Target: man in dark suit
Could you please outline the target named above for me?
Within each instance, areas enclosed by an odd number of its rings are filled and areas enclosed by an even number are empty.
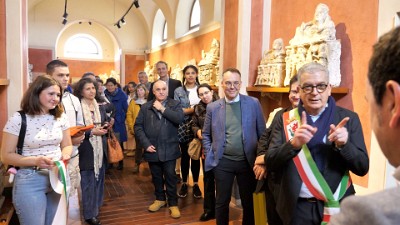
[[[216,221],[218,225],[227,225],[229,222],[229,204],[231,197],[233,183],[235,176],[239,187],[239,192],[243,209],[243,215],[242,224],[250,225],[254,225],[254,218],[252,192],[254,192],[256,183],[255,175],[252,170],[256,156],[257,144],[258,140],[265,130],[265,122],[259,101],[255,98],[239,94],[241,83],[241,75],[239,70],[230,67],[223,74],[221,85],[225,93],[225,97],[208,105],[203,130],[203,145],[206,156],[205,171],[213,170],[215,176],[216,190]]]
[[[325,67],[317,63],[312,62],[304,65],[298,72],[300,87],[300,102],[297,108],[285,113],[279,119],[272,133],[272,140],[265,157],[268,173],[273,172],[279,184],[272,192],[276,201],[276,209],[281,219],[284,224],[321,224],[322,221],[329,222],[329,217],[339,211],[339,201],[345,197],[356,193],[349,177],[349,170],[359,176],[365,175],[369,168],[369,161],[365,145],[360,121],[357,114],[349,110],[337,106],[331,95],[331,87],[329,83],[329,74]]]
[[[371,126],[375,134],[382,151],[391,165],[395,167],[396,169],[393,175],[398,183],[400,180],[400,140],[399,136],[400,132],[400,33],[400,27],[399,27],[382,36],[374,47],[373,55],[369,63],[367,98],[370,105],[371,113]],[[399,224],[400,218],[399,201],[400,203],[400,191],[399,187],[394,187],[370,195],[349,197],[342,202],[340,213],[332,217],[331,222],[332,225],[342,225],[346,224],[359,225],[384,225]]]
[[[176,88],[182,86],[182,85],[181,81],[170,78],[169,79],[168,70],[168,65],[166,62],[162,61],[158,61],[156,64],[156,66],[157,72],[159,76],[159,80],[162,80],[166,82],[167,83],[168,91],[168,97],[174,99],[174,92]],[[149,91],[148,100],[149,101],[153,100],[155,96],[154,95],[152,89],[153,91],[153,86],[154,82],[153,82],[150,87]]]

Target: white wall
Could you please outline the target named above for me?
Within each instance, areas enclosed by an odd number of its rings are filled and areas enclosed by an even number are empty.
[[[72,1],[68,1],[67,13],[69,14],[67,19],[69,23],[72,22],[93,20],[105,26],[116,38],[122,49],[132,52],[138,51],[142,52],[149,47],[147,41],[149,35],[147,30],[139,17],[131,10],[125,18],[127,24],[118,29],[114,24],[126,11],[129,6],[118,4],[118,1],[110,1],[95,1],[91,0],[79,1],[76,0]],[[35,47],[54,48],[59,33],[65,27],[62,24],[62,17],[64,10],[64,1],[42,0],[28,11],[29,39],[29,47]]]
[[[56,57],[64,58],[64,52],[65,42],[71,37],[76,34],[80,33],[84,33],[89,35],[95,38],[100,44],[102,48],[103,61],[114,61],[115,55],[113,36],[112,38],[109,33],[105,30],[108,28],[106,28],[96,22],[92,22],[90,26],[87,20],[81,24],[75,23],[63,30],[58,39],[58,43],[56,47]]]

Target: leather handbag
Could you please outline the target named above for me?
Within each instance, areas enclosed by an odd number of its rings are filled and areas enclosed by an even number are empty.
[[[193,138],[193,139],[189,144],[188,151],[188,155],[194,160],[199,160],[201,153],[202,146],[201,141],[197,138]]]
[[[188,143],[193,140],[194,135],[192,129],[192,120],[189,116],[189,118],[185,120],[185,121],[180,124],[179,123],[178,132],[178,138],[180,143]]]
[[[108,149],[108,162],[111,163],[116,163],[120,161],[124,158],[122,149],[117,138],[116,137],[114,131],[110,130],[109,129],[107,141]]]

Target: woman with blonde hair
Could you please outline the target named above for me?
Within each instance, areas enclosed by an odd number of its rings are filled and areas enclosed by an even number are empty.
[[[135,96],[130,103],[128,107],[126,119],[127,124],[129,133],[134,136],[134,125],[140,109],[142,104],[146,103],[147,101],[148,94],[149,92],[144,84],[138,84],[135,89],[134,94]],[[139,167],[142,160],[143,148],[141,145],[139,140],[135,137],[136,146],[135,157],[135,163],[136,163],[133,169],[134,174],[139,172]],[[129,153],[126,155],[129,156]]]

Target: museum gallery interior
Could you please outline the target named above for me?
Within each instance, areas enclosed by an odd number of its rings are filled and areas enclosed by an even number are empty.
[[[232,67],[241,70],[242,87],[239,93],[259,98],[266,121],[276,108],[289,106],[288,93],[289,81],[301,66],[309,62],[317,62],[328,68],[333,96],[339,106],[352,110],[359,115],[370,160],[369,174],[362,177],[350,174],[358,195],[364,195],[397,185],[391,175],[394,169],[390,166],[382,154],[370,126],[368,104],[365,98],[368,61],[372,52],[372,46],[382,34],[400,24],[400,2],[396,0],[373,0],[357,1],[335,0],[168,0],[22,0],[0,0],[0,128],[4,127],[9,117],[19,110],[19,103],[24,93],[35,78],[46,73],[46,64],[56,58],[67,63],[70,71],[71,83],[78,81],[85,72],[92,72],[103,80],[113,77],[123,86],[132,81],[138,83],[138,72],[145,71],[152,82],[158,79],[155,63],[160,60],[167,62],[170,78],[182,80],[182,69],[187,65],[195,65],[199,70],[199,83],[207,83],[223,97],[223,91],[219,89],[222,70]],[[179,221],[170,218],[168,212],[149,214],[146,207],[153,201],[153,189],[149,168],[145,167],[139,174],[134,174],[128,169],[134,166],[133,157],[125,157],[125,167],[122,172],[114,171],[106,175],[104,205],[99,216],[103,224],[215,224],[215,220],[201,223],[198,219],[203,210],[202,199],[188,198],[178,200],[182,215]],[[0,224],[8,224],[14,212],[7,191],[10,187],[4,166],[2,164],[0,189],[3,194],[0,198]],[[79,199],[71,200],[68,224],[84,224],[79,205]],[[238,224],[241,219],[240,198],[233,193],[230,210],[230,224]]]

